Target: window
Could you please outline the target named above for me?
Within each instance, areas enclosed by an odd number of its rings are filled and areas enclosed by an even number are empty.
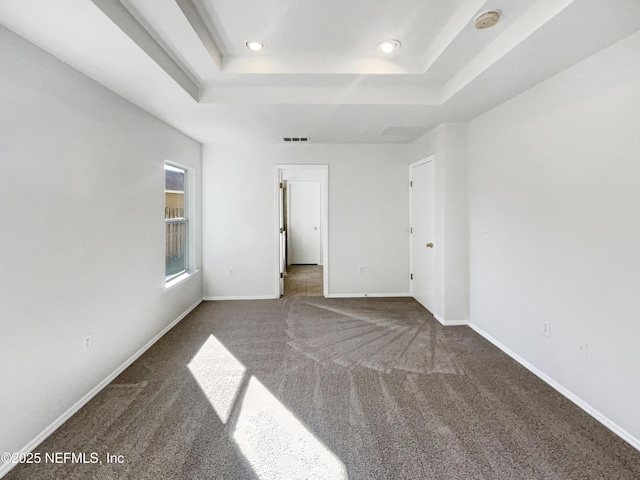
[[[189,263],[188,258],[188,226],[186,198],[187,194],[187,170],[165,163],[165,208],[166,242],[165,281],[167,282],[187,271]]]

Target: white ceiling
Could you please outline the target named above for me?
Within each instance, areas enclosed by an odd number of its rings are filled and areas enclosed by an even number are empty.
[[[413,0],[195,0],[1,0],[0,23],[115,92],[201,142],[235,142],[282,143],[282,137],[309,136],[312,143],[409,143],[444,121],[467,121],[640,29],[640,0]],[[474,18],[484,10],[500,10],[502,20],[490,30],[474,29]],[[378,42],[397,38],[403,46],[388,56],[376,50]],[[262,52],[249,52],[244,42],[257,39],[266,45]]]

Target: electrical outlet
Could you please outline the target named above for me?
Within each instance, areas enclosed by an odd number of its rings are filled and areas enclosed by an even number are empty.
[[[578,349],[577,354],[581,357],[586,358],[584,359],[588,358],[588,346],[587,342],[582,342],[578,345]]]
[[[485,229],[486,230],[482,230],[481,235],[482,238],[484,239],[488,239],[489,237],[489,231]]]
[[[235,276],[234,275],[234,269],[232,268],[230,268],[228,272],[228,276],[231,277]]]
[[[87,335],[83,337],[82,342],[83,348],[83,352],[85,352],[91,349],[92,347],[92,339],[91,335]]]
[[[361,266],[359,266],[359,272],[360,274],[364,274],[364,268],[361,264]]]
[[[543,321],[542,324],[542,331],[543,335],[548,336],[550,336],[550,322],[546,321]]]

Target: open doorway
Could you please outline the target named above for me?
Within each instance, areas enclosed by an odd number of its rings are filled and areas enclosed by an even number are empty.
[[[276,165],[278,221],[277,230],[278,239],[277,272],[278,289],[280,296],[287,295],[297,296],[304,295],[316,296],[328,294],[328,181],[328,165]]]
[[[300,265],[294,264],[287,267],[287,274],[285,275],[284,290],[283,296],[323,296],[323,265]]]

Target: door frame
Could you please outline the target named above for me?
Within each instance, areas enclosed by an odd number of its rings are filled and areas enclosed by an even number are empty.
[[[409,165],[409,177],[411,183],[413,174],[413,168],[433,161],[435,167],[435,154],[432,154],[418,161],[414,162]],[[413,274],[414,268],[413,236],[410,231],[409,240],[410,273]],[[413,218],[413,192],[410,190],[409,195],[409,221],[411,222]],[[414,299],[414,284],[412,280],[410,280],[410,294]],[[435,270],[434,273],[434,283],[435,281]],[[434,263],[434,270],[435,268],[435,261]],[[435,214],[435,208],[434,210],[434,216]],[[412,188],[410,183],[410,188]],[[412,225],[409,227],[412,228]],[[435,169],[434,174],[435,176]],[[434,235],[435,237],[435,230]]]
[[[277,197],[276,213],[277,225],[277,241],[276,243],[278,252],[277,255],[278,283],[277,298],[283,295],[285,285],[284,278],[287,268],[287,243],[288,233],[285,229],[285,210],[287,202],[285,191],[286,182],[282,177],[282,171],[277,171],[276,185],[277,191],[276,195]]]
[[[328,298],[329,294],[329,193],[328,183],[329,179],[328,173],[329,166],[320,164],[277,164],[275,170],[274,194],[275,200],[275,243],[276,250],[275,263],[275,286],[276,298],[278,298],[284,293],[281,289],[280,274],[280,264],[281,260],[280,247],[280,217],[279,213],[280,207],[280,183],[282,180],[284,171],[299,170],[315,170],[321,172],[320,187],[321,227],[321,258],[323,269],[323,296]]]

